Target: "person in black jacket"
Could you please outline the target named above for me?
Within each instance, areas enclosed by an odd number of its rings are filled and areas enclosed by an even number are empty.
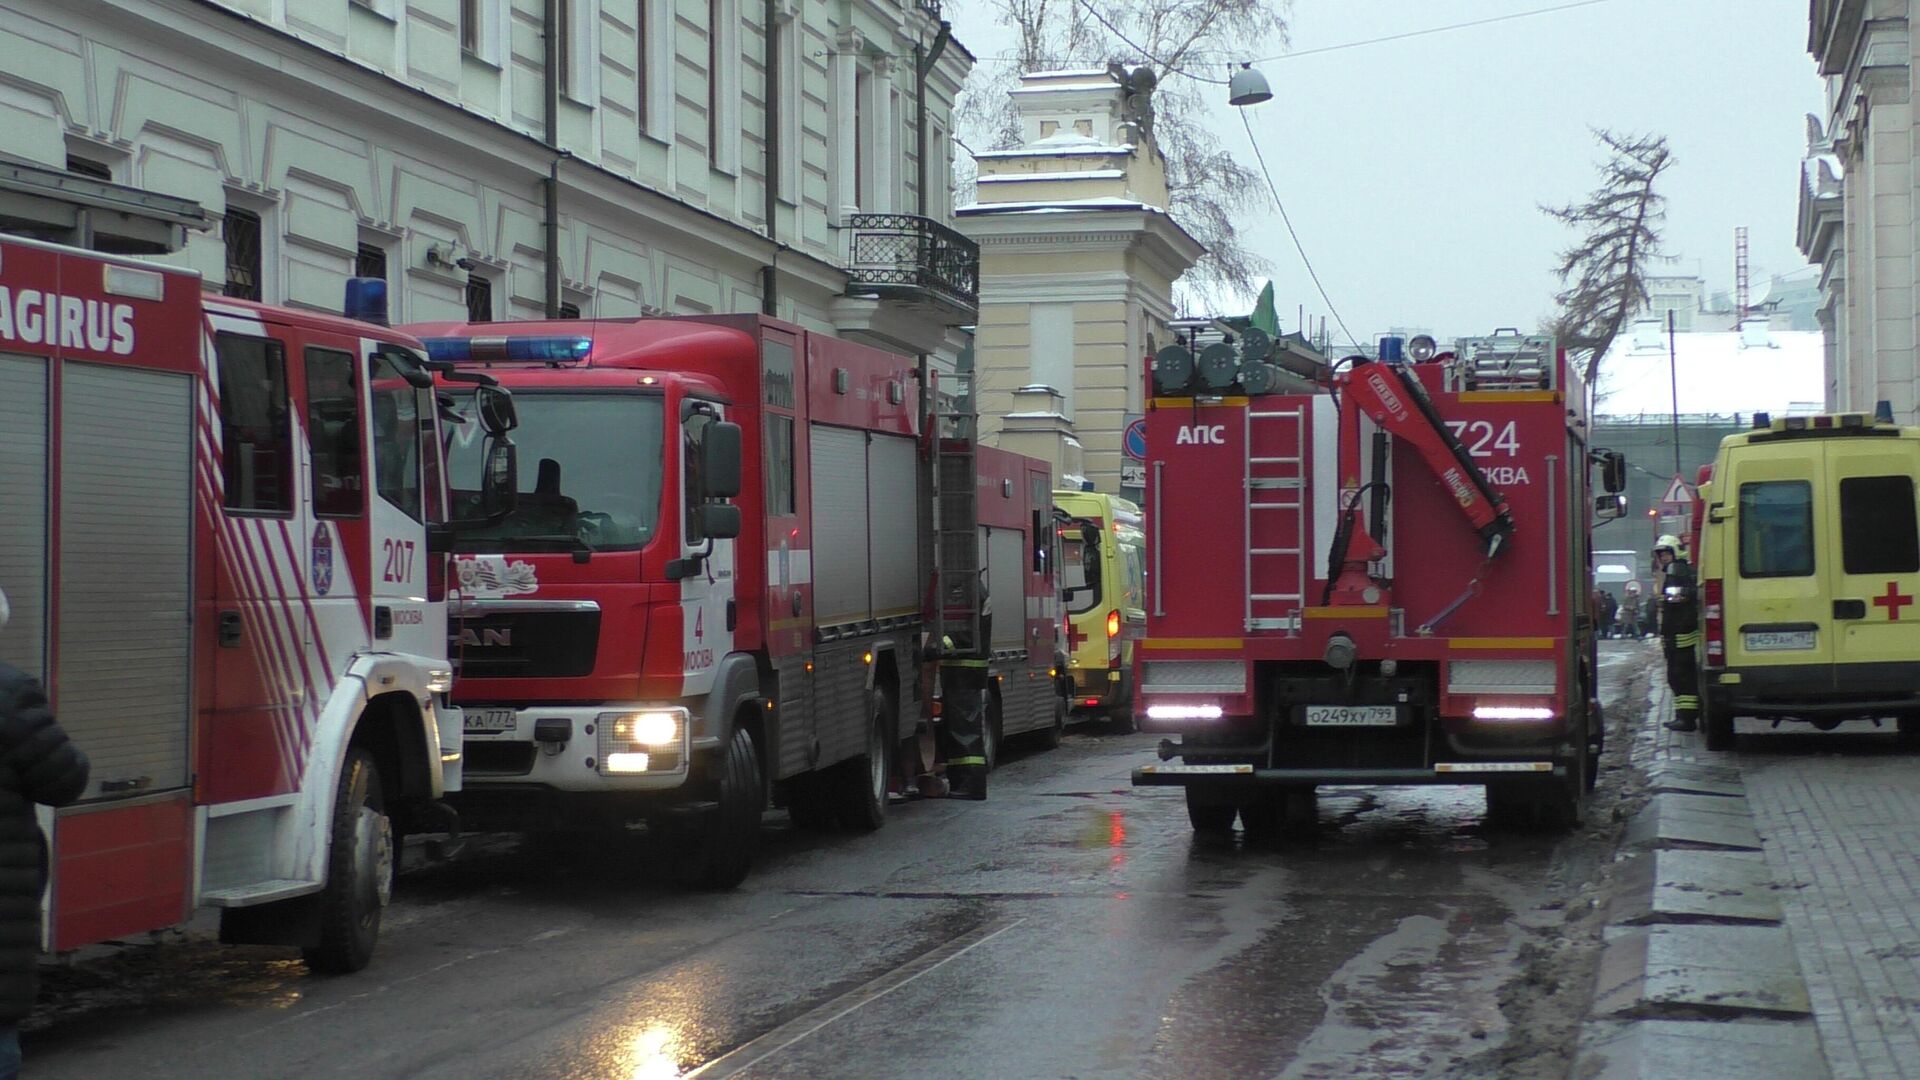
[[[1658,538],[1653,552],[1655,565],[1660,574],[1659,622],[1669,685],[1673,695],[1674,716],[1663,726],[1677,732],[1692,732],[1698,729],[1697,719],[1700,706],[1696,651],[1701,642],[1698,620],[1696,580],[1691,564],[1680,555],[1680,539],[1670,534]]]
[[[88,783],[89,762],[57,723],[38,680],[0,661],[0,1080],[14,1080],[20,1069],[19,1026],[35,1004],[41,931],[40,905],[48,874],[47,847],[36,818],[35,803],[61,807],[81,797]],[[4,592],[0,592],[0,629],[4,629],[10,613]]]

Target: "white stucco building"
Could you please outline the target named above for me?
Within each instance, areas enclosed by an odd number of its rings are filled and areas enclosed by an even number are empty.
[[[1895,417],[1905,423],[1920,422],[1920,376],[1915,360],[1920,220],[1916,220],[1916,149],[1920,144],[1914,109],[1915,42],[1908,26],[1913,0],[1811,0],[1809,49],[1828,85],[1826,116],[1809,118],[1809,149],[1802,176],[1798,240],[1801,250],[1821,268],[1822,303],[1818,314],[1827,342],[1827,405],[1836,409],[1871,411],[1876,401],[1890,401]]]
[[[0,0],[0,230],[74,239],[74,204],[92,210],[84,237],[110,250],[155,252],[172,246],[118,204],[151,196],[163,226],[186,240],[168,259],[200,269],[211,289],[335,311],[350,273],[387,277],[396,321],[759,310],[906,351],[954,356],[975,313],[978,255],[950,228],[950,108],[973,58],[945,32],[937,0]]]

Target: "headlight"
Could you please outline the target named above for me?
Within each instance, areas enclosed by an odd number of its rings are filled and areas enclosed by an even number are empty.
[[[679,742],[679,713],[660,711],[623,715],[614,720],[613,737],[615,742],[648,746],[673,746]],[[612,758],[619,755],[610,755],[608,767],[612,768]]]
[[[650,755],[643,752],[619,752],[607,755],[605,762],[605,770],[609,773],[643,773],[649,771]]]

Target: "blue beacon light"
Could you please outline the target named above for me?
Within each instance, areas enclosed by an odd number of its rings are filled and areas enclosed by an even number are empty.
[[[353,277],[346,282],[343,310],[344,317],[382,326],[389,326],[388,283],[383,278]]]

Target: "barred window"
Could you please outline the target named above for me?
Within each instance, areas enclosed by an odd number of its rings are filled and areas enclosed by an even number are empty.
[[[386,250],[376,245],[363,243],[358,246],[355,259],[354,276],[359,277],[386,280],[388,275],[388,259]]]
[[[222,230],[226,256],[225,260],[226,282],[224,294],[229,297],[258,301],[262,299],[262,219],[258,213],[239,208],[229,208],[224,216]]]
[[[570,302],[563,302],[559,304],[557,318],[564,319],[580,319],[581,311],[577,304]]]
[[[494,319],[493,310],[492,283],[488,278],[478,274],[469,274],[466,286],[466,303],[469,322],[490,322]]]

